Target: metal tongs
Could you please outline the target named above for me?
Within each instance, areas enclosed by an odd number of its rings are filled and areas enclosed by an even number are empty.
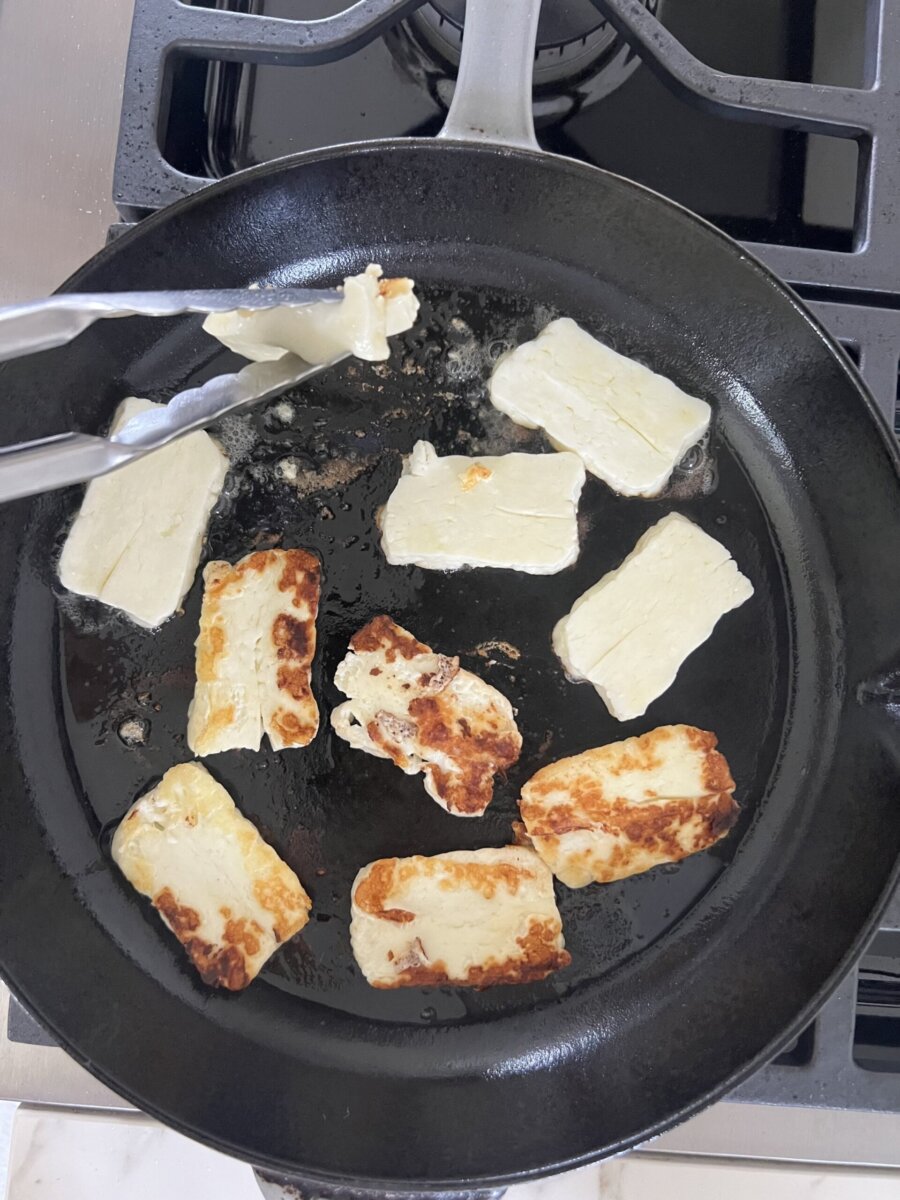
[[[287,354],[276,360],[251,363],[235,373],[216,376],[201,386],[177,393],[164,408],[138,414],[107,438],[71,432],[0,448],[0,502],[48,491],[106,474],[246,405],[270,399],[348,356],[344,355],[315,366],[293,355]],[[200,290],[57,295],[44,300],[0,308],[0,362],[66,344],[98,319],[138,315],[151,317],[302,306],[340,301],[342,293],[335,290],[261,289]]]

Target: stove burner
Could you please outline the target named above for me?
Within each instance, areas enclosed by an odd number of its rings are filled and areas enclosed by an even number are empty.
[[[575,102],[580,107],[611,93],[630,76],[640,60],[619,38],[612,26],[604,20],[591,0],[545,0],[539,21],[534,70],[534,82],[538,103],[535,114],[538,119],[568,115]],[[407,26],[420,50],[430,58],[438,76],[454,76],[460,60],[466,0],[432,0],[410,15]],[[436,89],[442,103],[448,103],[453,90],[444,83]],[[563,103],[559,92],[568,89],[570,103]],[[647,6],[655,11],[657,0],[643,0]]]

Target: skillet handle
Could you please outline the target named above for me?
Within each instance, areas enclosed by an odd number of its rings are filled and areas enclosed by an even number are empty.
[[[382,1191],[346,1186],[321,1184],[291,1176],[281,1176],[255,1169],[254,1175],[264,1200],[501,1200],[507,1189],[469,1190],[462,1192],[451,1192],[443,1191],[420,1193]]]
[[[532,110],[532,83],[538,20],[542,0],[467,0],[461,58],[455,90],[446,121],[438,136],[443,138],[537,149]]]

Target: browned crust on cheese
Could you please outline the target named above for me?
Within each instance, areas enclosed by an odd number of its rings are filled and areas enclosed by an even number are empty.
[[[416,740],[425,758],[432,749],[451,759],[457,770],[445,770],[432,763],[422,767],[449,811],[459,814],[481,814],[492,800],[494,776],[516,762],[521,750],[521,738],[514,722],[496,704],[474,713],[467,712],[450,686],[460,673],[458,658],[439,654],[437,670],[423,670],[417,681],[420,694],[410,701],[405,713],[378,712],[365,728],[369,739],[403,770],[409,766],[410,758],[402,743]],[[374,618],[350,640],[350,650],[360,653],[382,652],[388,665],[400,658],[410,662],[421,655],[433,660],[434,652],[384,614]],[[369,673],[380,674],[382,669],[375,667]]]
[[[494,775],[516,763],[521,749],[521,739],[516,729],[499,710],[493,708],[479,714],[481,725],[473,730],[470,717],[460,715],[455,697],[441,692],[438,696],[418,697],[409,703],[408,712],[416,721],[419,741],[424,748],[438,750],[452,759],[458,770],[454,772],[446,771],[434,764],[428,764],[425,769],[438,793],[444,800],[449,810],[460,813],[481,813],[492,799]]]
[[[405,277],[396,277],[392,278],[379,280],[378,287],[378,293],[386,299],[390,299],[408,294],[411,290],[411,281]]]
[[[153,899],[153,903],[185,949],[205,984],[240,991],[251,982],[254,976],[248,969],[246,961],[260,953],[264,931],[256,921],[246,918],[233,918],[230,909],[224,907],[220,910],[225,922],[222,945],[215,946],[196,935],[202,920],[195,909],[179,904],[171,889],[166,886]],[[301,886],[289,886],[283,879],[271,876],[254,882],[254,895],[261,905],[273,914],[273,932],[279,942],[285,941],[301,930],[307,922],[311,901]]]
[[[221,623],[219,607],[222,596],[232,586],[234,569],[227,561],[215,560],[208,563],[203,572],[204,586],[199,634],[196,645],[196,675],[198,683],[213,683],[218,677],[218,664],[226,656],[228,649],[226,633]],[[220,730],[227,729],[235,719],[234,706],[226,704],[210,710],[203,731],[204,738],[216,739]]]
[[[260,952],[261,945],[260,938],[264,932],[257,922],[243,918],[226,920],[224,934],[225,941],[230,945],[236,946],[248,955],[253,956]]]
[[[353,895],[354,902],[360,910],[374,916],[381,916],[385,910],[384,902],[393,889],[399,861],[397,858],[376,860],[370,865],[366,875],[358,882]]]
[[[212,624],[198,640],[197,647],[196,672],[198,679],[207,680],[216,679],[216,663],[224,655],[226,648],[226,641],[225,632],[220,625]]]
[[[659,745],[679,732],[702,755],[701,778],[708,793],[695,798],[659,797],[649,788],[640,804],[607,793],[585,760],[591,752],[544,767],[524,786],[519,804],[528,835],[535,840],[535,849],[554,848],[565,834],[587,829],[608,836],[612,842],[609,860],[603,868],[594,860],[591,867],[596,882],[609,882],[648,868],[648,858],[658,863],[675,862],[710,847],[727,834],[735,823],[741,810],[732,795],[735,784],[724,756],[718,752],[715,734],[688,726],[659,728],[639,737],[618,758],[615,767],[605,763],[605,770],[614,776],[627,772],[653,771],[660,766]],[[570,802],[548,805],[545,798],[561,790],[560,776],[569,771],[565,786]],[[684,830],[695,826],[691,840],[685,845]],[[581,857],[591,863],[592,855],[587,850]]]
[[[210,561],[204,570],[204,597],[217,602],[226,591],[241,586],[246,576],[264,571],[270,563],[273,550],[261,550],[247,555],[234,565],[222,560]]]
[[[299,606],[307,604],[314,616],[318,607],[320,584],[320,564],[315,555],[305,549],[298,548],[289,550],[271,551],[265,553],[277,553],[283,564],[282,574],[279,581],[279,590],[290,593],[295,604]]]
[[[316,625],[320,588],[320,566],[316,556],[303,549],[254,551],[232,566],[224,561],[211,561],[204,570],[204,593],[199,637],[197,641],[196,670],[198,683],[213,683],[218,677],[219,665],[229,652],[228,641],[221,611],[222,601],[229,592],[240,592],[249,577],[271,569],[274,565],[280,567],[277,586],[284,595],[285,611],[278,614],[267,633],[277,661],[275,684],[285,701],[266,718],[267,731],[276,735],[285,746],[299,747],[307,745],[317,733],[319,720],[318,710],[311,688],[311,665],[316,651]],[[216,741],[218,733],[229,728],[235,720],[234,704],[223,704],[208,714],[203,731],[204,741]]]
[[[673,799],[634,805],[620,799],[593,806],[589,819],[585,820],[574,806],[561,805],[535,819],[523,810],[529,835],[534,839],[556,839],[568,833],[586,829],[601,829],[611,837],[623,837],[631,847],[648,851],[660,862],[674,862],[711,846],[732,828],[741,810],[729,794],[718,794],[695,799]],[[684,847],[678,837],[681,826],[698,821],[698,827],[689,846]],[[613,850],[612,866],[627,866],[629,851],[627,846],[617,845]],[[618,872],[610,878],[620,878]]]
[[[415,856],[404,860],[396,858],[377,860],[371,864],[366,875],[355,888],[354,902],[361,911],[382,919],[407,921],[414,919],[412,914],[388,905],[390,896],[412,878],[426,876],[440,876],[440,888],[450,891],[463,887],[480,892],[488,900],[493,899],[502,885],[510,895],[516,895],[524,878],[531,878],[532,874],[525,868],[509,863],[489,863],[476,860],[462,861]]]
[[[459,672],[459,658],[442,655],[438,655],[438,667],[436,671],[422,673],[417,680],[419,687],[423,689],[430,694],[435,694],[446,688]]]
[[[512,835],[511,844],[517,847],[530,849],[534,850],[534,844],[523,821],[514,820],[512,823]]]
[[[246,937],[245,922],[230,921],[226,926],[226,939],[230,927],[236,938],[224,946],[216,947],[193,935],[200,925],[200,918],[196,910],[179,904],[170,889],[164,888],[152,901],[185,949],[203,981],[210,986],[223,987],[229,990],[241,990],[251,982],[252,977],[247,971],[244,957]]]
[[[289,613],[282,613],[275,619],[270,633],[278,662],[275,685],[293,701],[291,707],[277,708],[268,718],[268,724],[286,746],[301,747],[310,743],[317,733],[319,720],[317,706],[311,690],[311,668],[316,648],[316,621],[319,602],[321,577],[320,564],[314,555],[302,548],[276,552],[283,563],[278,586],[280,591],[286,593],[295,607],[306,611],[308,615],[301,619]]]
[[[278,651],[279,658],[304,660],[310,658],[310,643],[314,638],[314,628],[311,632],[308,620],[300,620],[288,613],[282,613],[276,617],[271,630],[272,640]],[[313,638],[309,637],[312,632]]]
[[[270,872],[266,877],[256,880],[253,887],[254,896],[261,906],[273,915],[273,933],[279,942],[284,942],[301,930],[307,924],[311,907],[311,900],[292,872],[290,882]]]
[[[444,860],[440,865],[440,870],[443,877],[439,885],[442,890],[454,891],[464,887],[480,892],[488,900],[492,900],[502,886],[511,895],[517,894],[524,877],[532,877],[531,873],[508,863],[483,863],[477,860],[462,862],[451,860]]]
[[[232,725],[235,719],[235,710],[233,705],[226,705],[210,711],[204,730],[204,736],[208,738],[213,736],[221,729],[226,729]]]
[[[555,971],[567,967],[572,961],[568,951],[556,947],[561,930],[558,921],[532,918],[526,936],[515,939],[524,953],[519,957],[504,960],[494,959],[470,967],[463,978],[451,977],[443,960],[428,963],[424,956],[424,949],[419,941],[420,953],[407,955],[403,962],[397,962],[398,972],[394,979],[373,981],[373,986],[382,990],[392,990],[403,987],[426,987],[450,985],[474,987],[479,990],[498,985],[514,985],[541,981]]]
[[[308,745],[314,738],[318,730],[318,720],[305,720],[290,711],[280,709],[270,716],[268,723],[272,731],[276,733],[285,746],[302,747]]]
[[[393,663],[398,656],[408,660],[422,654],[430,654],[430,648],[422,643],[395,623],[389,616],[382,614],[374,618],[350,639],[350,649],[361,653],[368,652],[376,652],[383,649],[387,663]]]
[[[727,761],[721,753],[717,751],[717,738],[713,733],[688,726],[683,727],[685,735],[694,747],[704,755],[703,775],[704,785],[711,794],[734,792],[735,782],[732,777]]]
[[[366,874],[355,887],[353,901],[358,910],[378,919],[406,923],[415,919],[415,914],[394,906],[392,901],[402,895],[402,888],[412,877],[438,876],[440,887],[451,891],[467,886],[491,901],[501,888],[514,896],[524,880],[533,876],[527,867],[503,862],[491,863],[416,856],[408,859],[382,859],[370,864]],[[370,981],[374,987],[388,990],[403,987],[439,986],[449,984],[482,988],[502,984],[516,984],[539,981],[554,971],[569,965],[572,956],[558,947],[562,927],[557,916],[544,919],[532,917],[526,935],[516,940],[524,953],[513,959],[493,960],[471,967],[464,978],[451,977],[444,962],[440,960],[430,962],[420,939],[416,939],[406,954],[392,964],[398,973],[389,980]]]
[[[178,938],[183,940],[200,926],[200,915],[193,909],[187,906],[179,906],[170,888],[165,888],[154,898],[153,902]]]
[[[461,489],[467,492],[471,490],[481,482],[491,478],[492,474],[491,470],[480,463],[473,463],[459,478]]]

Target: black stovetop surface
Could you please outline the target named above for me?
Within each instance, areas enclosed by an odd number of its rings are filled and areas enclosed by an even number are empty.
[[[605,59],[535,88],[539,140],[546,149],[604,167],[645,184],[699,212],[739,239],[843,250],[851,247],[858,160],[857,142],[724,120],[684,104],[632,55],[626,65]],[[172,102],[159,137],[168,162],[188,174],[215,178],[296,151],[378,137],[434,134],[441,128],[455,68],[423,33],[434,23],[429,5],[368,46],[337,62],[304,67],[210,63],[190,53],[170,62]],[[865,0],[659,0],[657,16],[693,53],[717,69],[738,74],[849,86],[864,85]],[[204,7],[238,8],[265,16],[310,19],[339,13],[347,0],[210,0]],[[590,4],[545,0],[555,11],[588,9],[596,26],[603,22]],[[566,75],[565,65],[542,73]]]

